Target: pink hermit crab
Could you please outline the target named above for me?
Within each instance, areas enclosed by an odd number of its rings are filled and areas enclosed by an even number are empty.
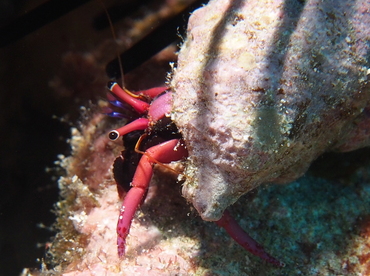
[[[110,98],[110,104],[119,107],[124,107],[122,103],[126,103],[133,107],[138,114],[146,116],[137,119],[120,128],[113,130],[109,133],[110,140],[116,140],[120,137],[127,135],[135,131],[145,131],[138,140],[135,146],[135,151],[143,154],[138,164],[131,183],[131,187],[124,199],[120,212],[117,228],[117,238],[118,254],[121,258],[125,253],[125,244],[126,238],[129,233],[131,222],[139,205],[145,197],[153,172],[153,165],[157,163],[168,163],[186,158],[188,154],[184,140],[180,138],[174,138],[150,147],[144,153],[139,149],[141,143],[148,138],[154,139],[156,138],[181,137],[169,116],[171,110],[172,94],[167,87],[160,87],[142,91],[134,94],[127,90],[121,88],[116,82],[110,82],[109,88],[115,98]],[[251,253],[277,266],[284,266],[284,264],[265,252],[263,248],[244,231],[232,217],[228,211],[225,211],[221,219],[217,220],[216,224],[225,229],[234,240]],[[121,166],[121,162],[128,167],[128,162],[121,157],[115,160],[114,170],[116,181],[122,183],[119,176],[125,168]],[[122,117],[126,115],[113,111],[107,114],[114,117]],[[125,158],[130,158],[126,154]]]

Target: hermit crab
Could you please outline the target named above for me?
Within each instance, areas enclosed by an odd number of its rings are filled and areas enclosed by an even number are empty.
[[[197,210],[204,220],[214,221],[223,228],[241,245],[254,254],[278,266],[284,265],[268,254],[241,229],[226,209],[244,194],[264,183],[287,183],[303,175],[313,160],[327,150],[347,151],[370,145],[370,42],[370,6],[367,0],[350,1],[314,0],[303,1],[213,0],[207,5],[195,11],[189,19],[187,37],[180,50],[177,67],[174,71],[169,88],[156,88],[134,94],[121,88],[115,82],[110,84],[113,105],[121,107],[123,102],[127,103],[143,116],[120,128],[110,132],[109,137],[113,140],[137,130],[145,131],[135,149],[141,153],[140,144],[151,137],[160,137],[162,132],[170,132],[170,138],[164,137],[165,141],[150,147],[143,153],[133,177],[132,186],[124,200],[117,227],[119,256],[124,254],[126,237],[136,209],[145,195],[152,173],[153,164],[180,160],[187,157],[185,170],[186,180],[183,186],[183,195]],[[122,113],[110,112],[112,116],[121,117]]]
[[[172,101],[172,94],[166,87],[162,87],[141,91],[136,94],[121,88],[116,82],[111,82],[108,87],[114,96],[110,103],[118,107],[123,107],[121,103],[128,103],[139,115],[144,115],[147,117],[139,118],[116,130],[112,130],[109,134],[110,140],[115,140],[122,136],[124,136],[136,131],[144,130],[145,132],[140,136],[134,150],[143,154],[138,164],[131,183],[131,187],[126,195],[121,208],[117,228],[117,237],[118,254],[121,258],[125,253],[125,242],[130,228],[131,222],[139,205],[143,200],[147,191],[153,172],[153,165],[156,163],[168,163],[186,158],[188,154],[184,140],[180,138],[178,131],[170,118],[171,105]],[[273,264],[279,266],[285,265],[274,258],[264,251],[262,247],[247,234],[230,215],[226,210],[220,220],[216,220],[216,224],[225,229],[236,242],[252,253]],[[114,169],[115,177],[117,182],[121,182],[120,176],[125,168],[131,161],[126,153],[125,155],[129,162],[123,157],[119,157],[115,162]],[[157,138],[168,139],[168,137],[176,137],[174,138],[150,147],[144,152],[140,151],[140,144],[144,142],[147,138]],[[112,111],[109,115],[115,117],[122,117],[122,113]],[[142,99],[150,99],[148,102]]]

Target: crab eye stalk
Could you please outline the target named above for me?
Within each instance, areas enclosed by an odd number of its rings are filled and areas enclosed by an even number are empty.
[[[113,130],[111,131],[110,131],[108,135],[109,139],[113,141],[117,140],[120,136],[119,132],[117,130]]]
[[[146,118],[140,118],[122,127],[115,130],[111,130],[108,135],[110,140],[115,141],[113,140],[117,140],[120,136],[124,136],[125,135],[136,130],[145,130],[149,125],[149,120]]]

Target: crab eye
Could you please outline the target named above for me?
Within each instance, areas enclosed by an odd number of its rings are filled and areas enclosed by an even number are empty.
[[[113,81],[109,81],[107,84],[108,89],[111,90],[112,90],[113,86],[117,84],[117,82]]]
[[[109,132],[108,136],[110,140],[114,141],[118,139],[120,135],[119,135],[118,131],[114,130],[113,130]]]

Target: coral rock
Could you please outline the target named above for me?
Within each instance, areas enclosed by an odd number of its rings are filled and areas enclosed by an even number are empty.
[[[186,171],[187,179],[183,188],[183,195],[191,202],[205,220],[218,220],[225,208],[232,204],[242,195],[264,183],[286,183],[296,179],[305,173],[311,162],[325,151],[346,151],[370,145],[370,71],[369,67],[370,39],[370,2],[366,0],[351,1],[319,0],[295,1],[269,1],[251,0],[247,1],[213,0],[207,5],[195,11],[190,18],[186,39],[179,54],[179,59],[171,83],[174,93],[172,117],[183,135],[189,151],[189,158]]]

